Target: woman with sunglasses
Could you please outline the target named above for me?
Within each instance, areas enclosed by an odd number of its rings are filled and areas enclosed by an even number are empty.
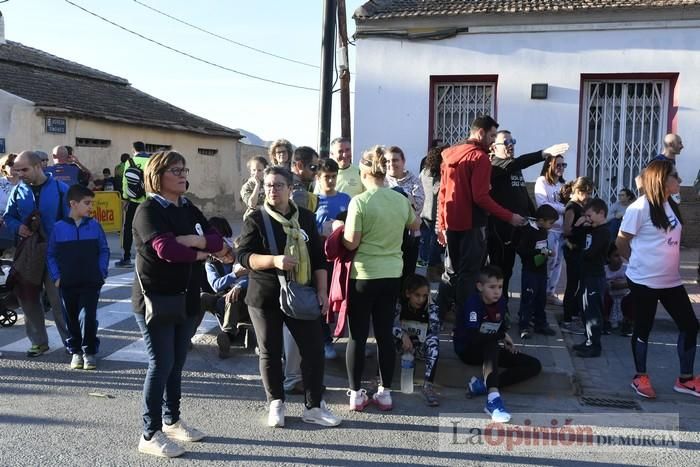
[[[656,394],[651,384],[646,365],[649,335],[653,325],[659,300],[679,329],[677,348],[680,366],[680,373],[673,387],[674,391],[700,397],[700,375],[693,377],[698,329],[698,322],[680,274],[680,242],[683,222],[679,209],[672,196],[679,193],[681,181],[673,163],[656,159],[646,167],[641,175],[645,193],[628,207],[624,216],[616,242],[620,255],[630,260],[626,272],[632,298],[637,311],[631,343],[636,373],[631,384],[636,393],[645,398],[655,398]]]
[[[546,159],[540,175],[536,180],[534,190],[537,207],[547,204],[555,209],[560,216],[548,233],[548,246],[552,253],[548,260],[547,271],[548,276],[547,289],[547,300],[549,304],[562,306],[564,302],[557,297],[555,290],[559,280],[562,266],[564,241],[562,228],[565,206],[560,197],[560,192],[565,182],[563,175],[567,166],[562,155],[549,155]]]
[[[177,441],[194,442],[204,438],[204,433],[187,425],[180,417],[182,371],[190,342],[200,311],[200,278],[204,276],[203,263],[211,253],[221,257],[229,253],[220,234],[210,226],[203,214],[193,203],[183,196],[186,190],[188,171],[184,157],[175,151],[163,151],[150,156],[145,168],[144,177],[147,199],[137,207],[133,222],[133,231],[136,249],[136,279],[133,286],[132,301],[136,321],[142,333],[149,358],[149,364],[143,388],[143,432],[138,447],[139,452],[164,457],[178,457],[186,451]],[[186,300],[184,321],[175,320],[171,322],[151,320],[146,322],[144,292],[150,292],[163,296],[178,296],[185,293]],[[170,308],[161,310],[162,302],[153,299],[154,312],[167,312]]]

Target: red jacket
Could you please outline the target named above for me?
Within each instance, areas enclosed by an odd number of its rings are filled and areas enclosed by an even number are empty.
[[[488,155],[482,147],[480,142],[469,139],[466,143],[445,149],[442,154],[443,160],[441,171],[441,175],[437,215],[437,230],[463,231],[486,225],[487,215],[491,214],[504,221],[509,222],[513,214],[508,210],[502,207],[490,197],[491,164]]]
[[[351,251],[345,248],[342,241],[344,232],[344,228],[338,228],[332,232],[325,242],[325,253],[328,260],[333,260],[333,267],[329,293],[329,312],[337,313],[336,328],[334,332],[334,336],[339,337],[343,335],[346,319],[347,312],[349,308],[349,286],[352,264],[356,250]],[[326,317],[328,323],[330,317]]]

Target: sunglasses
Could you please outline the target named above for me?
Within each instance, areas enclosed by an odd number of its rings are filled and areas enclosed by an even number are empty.
[[[566,163],[559,163],[561,164],[556,164],[555,167],[558,168],[562,168],[564,169],[568,167],[568,164]]]
[[[516,139],[507,139],[509,140],[505,140],[501,143],[496,143],[493,145],[495,145],[514,146],[516,143],[517,142]]]

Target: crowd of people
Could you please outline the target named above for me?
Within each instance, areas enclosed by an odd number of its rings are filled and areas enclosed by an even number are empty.
[[[142,142],[133,143],[133,154],[123,154],[119,165],[96,181],[67,146],[53,149],[55,164],[47,167],[45,153],[28,151],[6,157],[1,164],[0,201],[5,208],[0,239],[3,248],[16,247],[10,283],[22,306],[32,358],[49,351],[41,295],[46,293],[57,329],[71,357],[70,368],[95,370],[99,348],[96,315],[100,289],[108,274],[109,250],[103,229],[90,216],[95,189],[118,190],[124,201],[123,255],[115,267],[136,267],[131,303],[150,358],[143,389],[143,431],[137,449],[148,454],[174,458],[186,452],[180,442],[197,442],[206,436],[180,417],[182,372],[195,330],[207,311],[213,314],[221,327],[216,339],[220,358],[230,358],[230,348],[246,327],[254,330],[263,384],[269,407],[267,425],[284,428],[288,394],[304,395],[303,422],[334,427],[342,422],[325,402],[324,372],[326,361],[337,358],[335,338],[347,336],[345,355],[349,410],[362,411],[372,404],[382,411],[392,410],[397,354],[426,362],[421,393],[427,406],[440,406],[440,397],[434,386],[440,358],[440,335],[451,320],[454,351],[464,364],[481,366],[482,372],[464,383],[468,397],[485,397],[484,408],[494,422],[507,423],[511,418],[500,392],[505,387],[537,376],[543,367],[537,358],[519,351],[511,335],[513,322],[520,340],[555,334],[545,311],[546,305],[563,306],[560,330],[583,337],[573,349],[580,358],[597,358],[603,351],[603,335],[613,333],[630,337],[635,371],[631,386],[641,397],[656,397],[646,367],[648,340],[659,300],[679,327],[678,353],[681,371],[673,389],[700,397],[700,377],[693,375],[698,323],[680,277],[680,238],[683,222],[676,200],[681,185],[674,163],[683,146],[677,134],[664,138],[664,152],[645,166],[636,186],[640,197],[625,187],[611,207],[594,195],[597,187],[586,176],[565,182],[565,142],[516,158],[516,138],[489,116],[476,117],[465,140],[448,148],[436,142],[415,174],[408,170],[406,155],[399,146],[375,146],[363,152],[354,166],[348,138],[332,140],[329,159],[320,158],[314,149],[277,139],[265,154],[247,160],[249,175],[239,192],[244,209],[241,233],[236,236],[227,218],[208,218],[186,197],[188,169],[184,155],[171,150],[148,154]],[[377,345],[378,385],[371,395],[363,385],[368,339],[373,334]],[[510,294],[517,255],[521,261],[520,302],[517,317],[511,317]],[[539,164],[543,164],[531,198],[521,171]],[[562,267],[567,269],[563,301],[556,294]],[[431,295],[431,283],[439,282],[438,294]],[[416,273],[418,267],[427,267],[427,277]]]

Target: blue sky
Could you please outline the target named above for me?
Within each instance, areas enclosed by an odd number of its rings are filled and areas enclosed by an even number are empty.
[[[267,140],[286,137],[296,145],[317,146],[318,92],[289,88],[253,80],[200,63],[145,41],[87,14],[62,0],[11,0],[0,5],[4,17],[6,38],[127,79],[137,88],[196,114],[233,128],[244,128]],[[146,4],[233,40],[301,61],[319,65],[323,0],[199,0],[195,2],[180,0],[139,0]],[[320,71],[260,54],[212,37],[162,16],[130,0],[71,0],[76,3],[121,25],[173,47],[210,61],[254,75],[314,88],[319,86]],[[349,35],[354,32],[353,12],[365,0],[346,0]],[[332,136],[339,134],[338,97],[335,93]],[[354,57],[351,46],[350,66],[353,70]]]

